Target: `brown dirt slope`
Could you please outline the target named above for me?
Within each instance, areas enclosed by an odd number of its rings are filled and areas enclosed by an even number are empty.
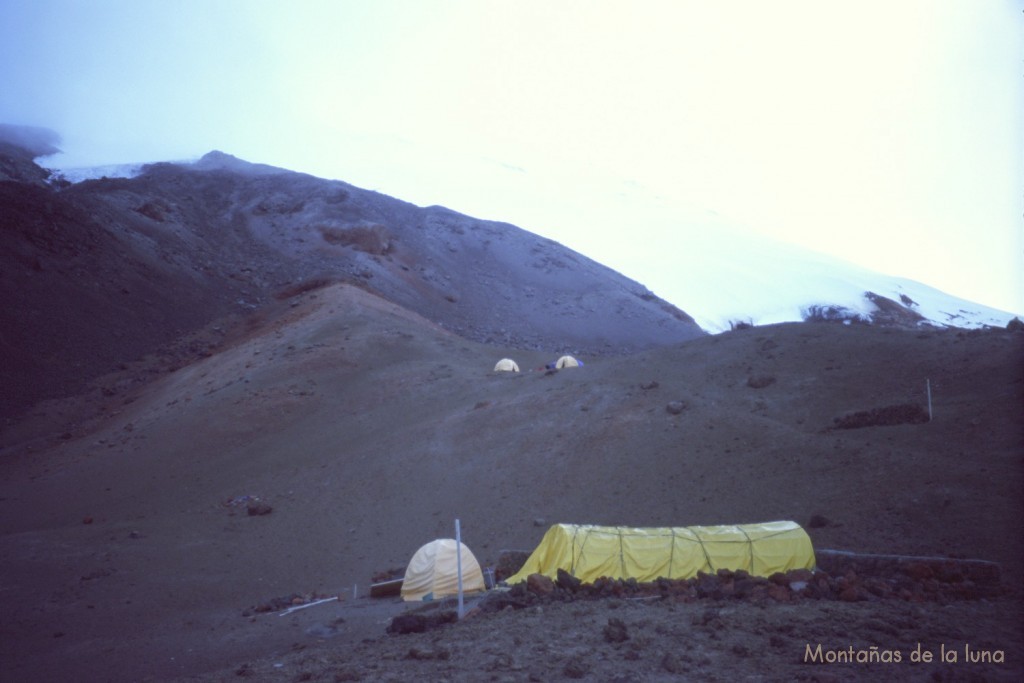
[[[451,533],[454,518],[461,519],[465,540],[485,565],[504,548],[533,548],[549,523],[559,521],[643,526],[825,519],[811,531],[816,546],[862,551],[973,557],[1001,562],[1008,588],[1018,587],[1022,576],[1024,335],[1000,330],[911,332],[856,325],[794,324],[746,329],[622,357],[582,357],[586,366],[550,374],[538,369],[555,354],[467,341],[414,312],[353,286],[335,285],[299,294],[251,317],[218,322],[219,344],[173,372],[138,363],[104,379],[80,399],[41,405],[0,438],[0,586],[5,600],[0,655],[14,680],[162,680],[211,672],[207,681],[249,675],[256,680],[400,680],[407,675],[456,679],[548,680],[579,675],[604,680],[671,680],[673,676],[791,678],[805,639],[844,647],[846,627],[854,645],[957,642],[1008,650],[1018,661],[981,669],[894,669],[882,677],[982,675],[1011,681],[1020,671],[1019,629],[1020,593],[980,602],[787,607],[660,606],[546,606],[418,636],[384,636],[383,629],[401,604],[363,601],[311,608],[286,619],[250,610],[279,596],[349,594],[379,570],[403,565],[422,543]],[[925,380],[932,386],[934,421],[836,430],[838,417],[925,402]],[[616,609],[640,644],[636,656],[601,639],[601,630]],[[813,673],[847,680],[872,670],[814,668]],[[492,373],[494,362],[505,355],[517,360],[524,373]],[[664,662],[671,644],[689,643],[690,660]],[[272,506],[270,515],[246,515],[245,495]]]
[[[602,354],[621,354],[705,335],[691,318],[633,281],[569,249],[508,224],[475,219],[441,207],[423,208],[343,183],[241,161],[222,153],[211,153],[194,165],[154,164],[134,179],[104,178],[71,185],[44,182],[47,173],[28,158],[33,153],[0,142],[0,297],[0,417],[11,421],[39,400],[78,394],[86,382],[149,353],[160,353],[168,366],[196,356],[168,346],[225,316],[247,314],[283,296],[328,282],[350,282],[416,312],[465,337],[486,343]]]

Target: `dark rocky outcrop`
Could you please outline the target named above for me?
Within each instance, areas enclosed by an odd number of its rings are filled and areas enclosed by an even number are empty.
[[[929,421],[929,416],[927,410],[918,404],[899,404],[862,411],[858,411],[834,418],[833,429],[853,429],[878,426],[891,426],[903,424],[922,424]]]

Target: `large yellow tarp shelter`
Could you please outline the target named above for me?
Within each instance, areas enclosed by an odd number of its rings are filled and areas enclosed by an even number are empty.
[[[551,527],[517,574],[506,580],[509,585],[525,581],[530,574],[537,573],[556,579],[558,569],[562,569],[585,583],[591,583],[601,577],[650,581],[660,578],[687,579],[695,577],[698,572],[712,573],[720,569],[745,570],[751,575],[764,577],[795,569],[815,569],[815,557],[810,538],[801,526],[790,520],[745,525],[643,528],[558,524]]]

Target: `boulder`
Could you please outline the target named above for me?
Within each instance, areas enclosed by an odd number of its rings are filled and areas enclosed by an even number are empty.
[[[555,584],[550,578],[541,574],[535,573],[527,576],[527,589],[529,592],[539,596],[545,596],[551,594],[555,588]]]

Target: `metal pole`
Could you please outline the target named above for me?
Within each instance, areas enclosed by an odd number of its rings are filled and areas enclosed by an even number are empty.
[[[928,405],[929,423],[932,419],[932,402],[930,386],[930,379],[926,379],[926,385]]]
[[[456,518],[455,523],[456,538],[457,576],[458,606],[457,615],[460,620],[464,617],[463,583],[462,578],[461,547],[461,540],[460,521]]]

